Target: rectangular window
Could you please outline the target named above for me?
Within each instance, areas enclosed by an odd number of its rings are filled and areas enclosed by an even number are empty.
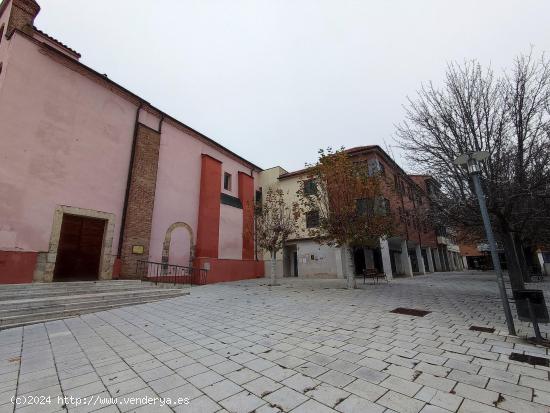
[[[231,191],[232,185],[232,175],[226,172],[224,174],[224,179],[223,183],[225,191],[226,190]]]
[[[387,216],[388,215],[390,214],[390,203],[389,199],[385,198],[383,198],[382,201],[382,207],[383,215]]]
[[[311,180],[304,181],[304,194],[307,195],[314,195],[317,193],[317,189],[316,184],[314,181],[315,180],[309,179]]]
[[[263,199],[262,192],[262,188],[260,187],[255,193],[255,209],[257,213],[260,213],[262,210],[262,205]]]
[[[388,199],[381,197],[377,197],[375,203],[376,201],[375,210],[375,214],[381,216],[386,216],[389,214],[390,210],[389,211],[390,206],[390,202]]]
[[[356,199],[356,210],[358,215],[365,215],[368,211],[368,207],[367,200],[366,198]]]
[[[255,198],[256,203],[261,203],[262,201],[262,196],[263,192],[261,186],[257,191],[256,189]]]
[[[306,213],[306,228],[315,228],[319,226],[319,212],[317,211],[310,211]]]
[[[379,175],[384,175],[385,171],[384,165],[377,159],[375,158],[376,159],[372,159],[368,160],[368,175],[371,176],[381,174]]]

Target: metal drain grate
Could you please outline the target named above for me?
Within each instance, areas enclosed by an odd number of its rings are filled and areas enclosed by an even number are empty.
[[[508,356],[510,360],[522,362],[527,363],[534,365],[538,365],[543,366],[550,367],[550,359],[529,355],[522,354],[518,353],[512,353]]]
[[[430,311],[416,309],[402,308],[397,308],[389,312],[393,313],[407,315],[421,317],[423,317],[430,313]]]
[[[469,329],[469,330],[483,332],[490,333],[494,333],[495,329],[495,328],[486,327],[476,326],[471,326]]]

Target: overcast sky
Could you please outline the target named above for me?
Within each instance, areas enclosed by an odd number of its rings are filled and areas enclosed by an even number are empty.
[[[154,105],[263,168],[279,165],[289,170],[298,169],[315,160],[318,148],[330,146],[391,145],[396,123],[401,122],[406,96],[413,96],[422,82],[442,80],[447,62],[475,58],[499,71],[510,65],[513,57],[534,47],[536,53],[550,50],[550,0],[382,0],[376,1],[312,0],[38,0],[42,8],[35,25],[81,53],[81,61],[139,95]]]

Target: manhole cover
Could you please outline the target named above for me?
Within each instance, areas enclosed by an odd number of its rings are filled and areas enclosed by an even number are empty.
[[[469,330],[483,332],[490,333],[494,333],[495,329],[495,328],[486,327],[476,326],[471,326],[469,329]]]
[[[550,365],[550,359],[534,356],[517,353],[512,353],[508,356],[510,360],[522,362],[527,363],[534,365],[537,365],[549,367]]]
[[[407,315],[422,317],[423,317],[430,313],[430,311],[416,309],[402,308],[397,308],[389,312],[393,313]]]

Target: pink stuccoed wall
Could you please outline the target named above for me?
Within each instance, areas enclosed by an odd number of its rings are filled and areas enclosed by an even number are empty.
[[[171,238],[169,253],[169,263],[182,266],[193,266],[190,262],[190,252],[191,242],[187,229],[179,227],[173,230]]]
[[[0,17],[0,27],[4,26],[4,31],[0,39],[0,60],[3,64],[3,70],[0,74],[0,95],[2,89],[3,79],[5,75],[8,62],[9,44],[5,37],[7,29],[8,21],[11,9],[11,0],[4,12]]]
[[[243,210],[232,206],[222,204],[220,211],[219,240],[219,248],[218,257],[221,259],[242,259],[242,255],[243,240],[242,236],[243,220]]]
[[[151,238],[149,248],[151,261],[160,262],[162,255],[162,249],[167,229],[175,222],[186,222],[193,230],[194,239],[192,243],[196,243],[200,188],[201,166],[201,154],[207,154],[222,162],[222,178],[224,172],[232,173],[233,181],[231,191],[223,191],[223,182],[220,182],[220,192],[225,192],[238,198],[238,171],[250,173],[250,169],[199,140],[166,122],[162,126],[162,130],[153,216]],[[224,223],[223,232],[220,236],[219,248],[221,255],[241,260],[242,252],[236,253],[236,245],[242,244],[242,210],[232,207],[226,207],[235,210],[225,214],[226,206],[222,205],[220,220],[230,221]],[[170,249],[170,263],[189,262],[189,252],[184,243],[180,242],[182,248],[173,256],[173,248]],[[236,213],[240,214],[241,220],[232,218]],[[231,216],[229,220],[223,218],[227,215]]]
[[[98,84],[56,62],[39,51],[39,46],[16,33],[9,42],[9,64],[4,67],[4,78],[0,92],[0,126],[0,250],[48,251],[54,208],[58,205],[66,205],[114,213],[116,229],[112,250],[116,254],[121,211],[123,204],[136,109],[134,105]]]
[[[89,77],[70,69],[43,51],[41,47],[16,32],[9,42],[4,37],[0,44],[0,60],[4,63],[0,81],[0,251],[48,252],[54,211],[58,204],[115,214],[115,226],[111,252],[114,256],[117,251],[137,105]],[[149,260],[160,262],[167,228],[177,222],[185,222],[192,228],[196,244],[201,174],[201,155],[205,153],[222,162],[222,179],[219,183],[219,191],[238,197],[238,172],[251,173],[250,168],[195,136],[168,122],[163,122],[162,129],[150,244]],[[221,205],[218,267],[221,274],[226,266],[236,270],[241,265],[233,261],[242,259],[243,230],[242,209]],[[184,229],[178,228],[172,234],[169,262],[188,266],[190,241]],[[138,121],[156,130],[160,127],[160,118],[141,110]],[[223,172],[232,174],[232,190],[223,190]],[[255,264],[246,262],[245,267],[254,275]],[[258,183],[254,172],[256,189]]]

